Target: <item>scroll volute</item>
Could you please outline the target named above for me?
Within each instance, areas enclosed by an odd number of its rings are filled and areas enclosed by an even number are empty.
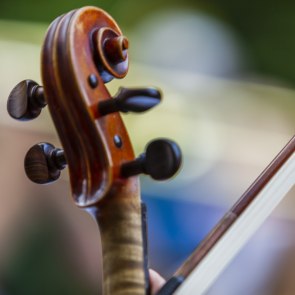
[[[112,18],[102,10],[92,7],[86,7],[66,14],[54,21],[47,32],[42,52],[42,77],[46,99],[55,125],[64,149],[68,165],[73,196],[77,205],[84,207],[96,204],[115,186],[131,180],[120,178],[120,168],[123,163],[135,159],[131,144],[119,113],[114,113],[102,116],[98,113],[97,106],[100,101],[112,99],[104,84],[114,78],[122,78],[126,75],[128,68],[128,40],[122,36],[121,30]]]

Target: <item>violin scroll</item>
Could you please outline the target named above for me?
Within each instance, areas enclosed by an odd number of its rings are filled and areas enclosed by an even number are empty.
[[[93,35],[94,50],[95,56],[98,62],[96,64],[104,83],[110,82],[113,78],[121,78],[125,77],[128,71],[128,54],[129,42],[127,38],[119,33],[111,27],[103,27],[95,31]]]

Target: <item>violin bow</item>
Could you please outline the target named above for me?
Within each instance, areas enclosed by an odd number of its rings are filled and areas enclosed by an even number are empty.
[[[182,295],[195,295],[204,294],[217,277],[245,244],[286,195],[295,184],[295,135],[285,147],[227,213],[220,220],[204,239],[196,249],[158,293],[156,295],[167,295],[171,294]]]

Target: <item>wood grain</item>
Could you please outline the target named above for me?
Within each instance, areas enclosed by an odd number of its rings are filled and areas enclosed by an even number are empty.
[[[145,277],[143,261],[143,242],[141,216],[141,206],[131,194],[137,194],[139,182],[131,178],[127,183],[121,186],[117,186],[115,190],[111,192],[99,207],[98,216],[98,222],[102,233],[103,249],[104,277],[104,294],[116,294],[120,295],[135,294],[145,294]],[[128,193],[128,198],[125,197]]]
[[[100,102],[111,97],[100,75],[98,62],[92,40],[92,34],[101,28],[109,27],[121,36],[121,31],[113,19],[102,10],[92,7],[87,7],[65,14],[52,23],[47,33],[42,52],[42,76],[45,94],[49,109],[63,146],[69,170],[73,198],[78,206],[83,207],[95,206],[97,210],[97,218],[102,238],[104,287],[104,295],[126,294],[133,295],[145,294],[145,274],[144,270],[140,196],[138,177],[133,177],[124,180],[120,175],[120,168],[123,163],[134,160],[134,153],[126,130],[119,113],[103,116],[93,113],[94,106]],[[89,84],[89,75],[95,75],[98,80],[97,88]],[[114,135],[121,137],[122,147],[117,147],[114,142]]]

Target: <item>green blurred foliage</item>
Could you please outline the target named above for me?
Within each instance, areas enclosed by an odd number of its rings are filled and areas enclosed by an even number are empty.
[[[1,273],[1,287],[4,294],[15,295],[76,295],[86,295],[97,294],[97,290],[92,286],[86,285],[83,270],[77,269],[77,265],[73,262],[68,254],[69,250],[64,242],[67,237],[67,229],[63,219],[55,212],[51,209],[38,216],[38,223],[34,223],[25,229],[25,233],[17,247],[18,249],[14,255],[10,257],[9,262],[4,273]]]
[[[118,22],[123,29],[130,28],[138,23],[149,14],[159,10],[174,9],[181,9],[181,8],[204,11],[221,19],[235,30],[250,57],[251,63],[251,71],[257,72],[269,75],[295,83],[295,62],[293,58],[293,53],[295,50],[295,41],[292,37],[295,26],[295,2],[290,0],[278,2],[263,0],[250,2],[243,0],[239,1],[231,0],[225,0],[221,1],[215,0],[210,1],[196,0],[151,0],[147,1],[133,0],[110,0],[106,1],[98,0],[75,0],[67,1],[53,0],[49,1],[39,0],[0,0],[0,18],[9,19],[44,22],[48,23],[58,16],[72,9],[88,5],[92,5],[100,7],[109,12]]]
[[[293,56],[295,49],[295,39],[293,38],[295,29],[295,2],[291,0],[279,1],[273,1],[261,0],[252,2],[243,0],[238,1],[232,0],[222,0],[224,1],[213,0],[211,3],[224,11],[226,16],[226,20],[239,35],[247,49],[253,63],[253,69],[257,72],[278,77],[295,84],[295,60]]]
[[[25,20],[43,22],[50,22],[58,16],[73,9],[89,5],[100,7],[108,12],[117,20],[124,23],[124,25],[130,25],[150,12],[156,11],[156,10],[174,7],[178,7],[179,5],[177,0],[165,0],[157,1],[153,0],[149,1],[123,0],[110,0],[106,1],[100,0],[95,1],[91,0],[88,1],[84,0],[61,1],[57,0],[45,1],[29,0],[25,1],[21,0],[1,0],[0,5],[0,18],[4,19]],[[196,6],[195,1],[183,0],[180,6]]]

